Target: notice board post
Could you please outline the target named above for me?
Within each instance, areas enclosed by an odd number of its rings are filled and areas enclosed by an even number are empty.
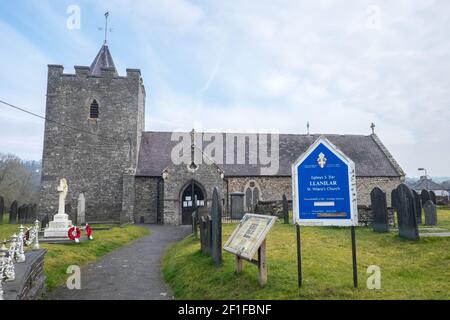
[[[355,166],[353,161],[327,139],[324,135],[313,143],[295,162],[292,166],[293,214],[294,222],[296,226],[298,277],[298,286],[302,287],[303,278],[302,271],[301,243],[300,226],[330,226],[351,227],[353,273],[354,287],[358,285],[357,276],[356,241],[355,227],[358,223]]]

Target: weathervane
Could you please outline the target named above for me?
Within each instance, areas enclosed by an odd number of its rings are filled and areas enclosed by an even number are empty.
[[[104,28],[100,27],[97,29],[101,31],[104,30],[105,32],[105,38],[104,43],[106,46],[107,42],[107,36],[108,32],[112,32],[113,31],[112,28],[108,29],[108,24],[109,12],[107,12],[104,14],[105,18],[105,26]]]

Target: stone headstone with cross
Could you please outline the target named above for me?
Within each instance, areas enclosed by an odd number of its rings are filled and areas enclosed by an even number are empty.
[[[286,194],[283,194],[282,200],[283,216],[284,220],[284,224],[289,224],[289,204],[287,199]]]
[[[216,186],[213,191],[211,211],[212,227],[212,250],[211,254],[216,266],[220,266],[222,263],[222,208],[218,189]]]
[[[424,205],[425,221],[425,225],[434,226],[438,225],[437,224],[437,214],[436,205],[430,200],[428,200]]]
[[[4,199],[1,195],[0,197],[0,225],[3,224],[3,219],[5,210],[4,205]]]
[[[402,183],[397,187],[398,197],[396,205],[397,207],[397,213],[399,232],[399,236],[411,240],[419,240],[418,224],[417,223],[414,202],[414,197],[412,192],[406,184]]]
[[[389,222],[387,206],[386,195],[380,188],[376,187],[371,191],[370,197],[371,195],[371,203],[373,215],[373,228],[375,232],[381,232],[381,233],[389,231]]]
[[[418,224],[422,224],[422,209],[421,198],[419,194],[414,190],[412,190],[412,192],[414,197],[415,211],[416,215],[416,219]]]
[[[18,202],[15,200],[14,200],[11,205],[9,214],[9,223],[11,224],[15,224],[17,223],[18,215]]]

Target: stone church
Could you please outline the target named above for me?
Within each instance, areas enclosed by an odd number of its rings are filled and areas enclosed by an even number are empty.
[[[69,185],[68,201],[75,212],[78,198],[84,195],[87,222],[98,222],[188,224],[195,206],[201,212],[207,212],[211,202],[213,188],[218,186],[225,210],[229,213],[231,193],[239,192],[243,197],[246,210],[252,211],[258,202],[280,201],[284,193],[291,199],[291,164],[320,136],[307,134],[258,135],[238,133],[225,133],[167,132],[145,131],[145,112],[146,92],[140,70],[136,69],[126,69],[126,76],[119,75],[106,42],[90,66],[75,66],[75,74],[66,74],[62,65],[48,65],[46,115],[39,211],[41,215],[56,213],[58,199],[56,190],[59,179],[66,178]],[[404,172],[377,136],[374,132],[369,135],[326,135],[327,138],[356,163],[358,203],[361,207],[370,205],[370,192],[376,185],[386,192],[390,206],[390,193],[404,178]],[[270,151],[263,157],[258,158],[254,151],[261,152],[261,142],[268,142]],[[187,141],[187,148],[179,148],[183,138]],[[270,156],[276,165],[269,163]],[[183,161],[178,161],[181,154]]]

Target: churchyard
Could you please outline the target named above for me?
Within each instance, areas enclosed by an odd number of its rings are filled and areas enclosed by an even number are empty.
[[[40,248],[46,250],[44,269],[46,280],[46,288],[48,292],[65,283],[68,277],[67,268],[72,265],[76,265],[82,267],[87,264],[94,261],[116,249],[131,243],[136,240],[149,234],[149,229],[137,226],[130,225],[122,227],[111,225],[96,225],[93,229],[104,229],[102,230],[94,230],[95,236],[95,241],[85,241],[78,244],[73,243],[67,244],[52,244],[40,243]],[[3,218],[3,223],[0,227],[0,240],[9,239],[14,234],[19,232],[20,224],[9,224],[9,214],[5,214]],[[31,225],[23,225],[26,227],[31,227]],[[31,251],[31,249],[24,251],[26,252]]]
[[[359,285],[358,289],[353,289],[350,233],[348,228],[330,227],[302,227],[303,287],[299,289],[297,285],[297,273],[295,227],[292,223],[284,224],[283,219],[279,219],[267,237],[267,257],[268,281],[265,287],[261,288],[258,282],[257,267],[247,264],[238,276],[235,272],[235,256],[223,251],[223,266],[217,269],[212,258],[200,251],[200,243],[191,236],[172,246],[166,253],[163,260],[163,271],[164,277],[178,299],[450,299],[450,237],[421,237],[419,241],[412,241],[399,237],[397,229],[393,228],[387,233],[374,232],[373,227],[358,227],[356,231]],[[381,273],[381,289],[368,289],[366,283],[372,273],[367,273],[368,266],[379,266]],[[438,208],[438,224],[431,229],[438,228],[450,231],[450,209]],[[235,228],[237,224],[223,224],[223,244],[228,239]],[[434,231],[426,226],[419,226],[420,235]]]

